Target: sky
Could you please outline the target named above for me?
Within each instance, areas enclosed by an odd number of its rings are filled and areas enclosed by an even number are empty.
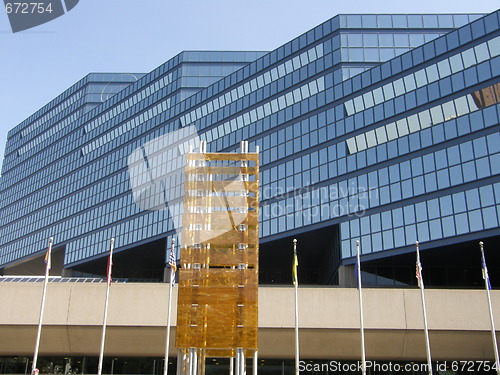
[[[345,2],[335,0],[109,0],[80,0],[76,7],[61,17],[40,26],[13,34],[5,10],[0,8],[0,153],[2,161],[8,131],[90,72],[149,72],[183,50],[240,50],[269,51],[276,48],[338,14],[359,13],[489,13],[498,9],[498,0],[484,0],[478,3],[468,0],[421,0],[417,1],[397,0],[353,0]]]

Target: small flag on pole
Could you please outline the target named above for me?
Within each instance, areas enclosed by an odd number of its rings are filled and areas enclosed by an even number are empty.
[[[107,281],[108,285],[111,285],[112,281],[112,264],[111,253],[108,258],[107,269]]]
[[[486,281],[487,287],[490,291],[492,289],[488,272],[483,248],[481,246],[481,257],[482,275],[484,280]]]
[[[169,264],[171,268],[171,284],[174,285],[175,285],[175,274],[177,269],[176,262],[175,250],[174,249],[175,243],[175,239],[172,239],[172,245],[170,253],[168,265]]]
[[[420,288],[422,288],[422,267],[420,261],[421,260],[417,260],[416,265],[416,276],[419,289]]]
[[[50,245],[46,253],[44,260],[44,263],[48,266],[46,266],[49,271],[51,268],[51,247]]]
[[[292,280],[294,285],[297,285],[298,281],[297,273],[298,263],[298,259],[297,254],[295,248],[294,249],[294,256],[292,270]],[[295,241],[297,240],[294,240],[294,247],[296,243]]]
[[[356,257],[354,273],[356,282],[356,288],[359,289],[359,281],[360,263],[360,259],[359,254],[358,247],[357,245],[357,250]],[[358,242],[357,240],[357,244],[358,246]]]

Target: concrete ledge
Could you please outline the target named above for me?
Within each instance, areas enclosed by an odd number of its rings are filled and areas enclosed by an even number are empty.
[[[356,289],[319,287],[315,288],[299,288],[299,319],[301,347],[301,356],[306,359],[358,359],[360,350],[358,293]],[[492,359],[493,355],[485,291],[479,290],[432,290],[425,290],[433,359]],[[110,294],[106,354],[119,356],[163,356],[168,294],[168,284],[113,284]],[[49,283],[40,350],[41,355],[98,355],[106,284],[54,284]],[[419,289],[363,289],[367,355],[368,359],[405,360],[424,360],[425,355],[422,314]],[[29,355],[33,353],[42,289],[42,283],[2,283],[0,287],[0,355]],[[294,324],[293,287],[260,287],[259,292],[259,356],[265,358],[292,358],[294,354],[293,333]],[[492,291],[492,301],[496,320],[500,323],[500,291]],[[175,327],[171,336],[171,355],[175,355]],[[175,326],[176,288],[174,293],[172,325]]]

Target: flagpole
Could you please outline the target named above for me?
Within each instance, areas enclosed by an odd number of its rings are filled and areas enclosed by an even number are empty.
[[[109,294],[111,282],[112,257],[115,239],[111,237],[110,242],[110,252],[108,261],[107,274],[107,283],[105,304],[104,313],[102,334],[101,341],[100,352],[98,366],[98,375],[102,375],[103,359],[105,340],[107,320],[108,307],[109,299]]]
[[[485,281],[485,287],[487,294],[488,303],[491,329],[494,352],[495,357],[496,369],[497,374],[500,374],[500,366],[498,350],[497,342],[496,337],[496,332],[494,322],[490,293],[491,283],[490,285],[489,277],[486,266],[486,262],[484,252],[484,244],[481,240],[479,243],[482,257],[483,277]]]
[[[356,240],[356,249],[357,265],[356,263],[357,271],[357,277],[359,301],[360,315],[360,322],[361,344],[361,351],[362,371],[362,375],[366,375],[366,357],[365,348],[364,325],[363,311],[362,288],[361,279],[360,256],[360,250],[359,252],[360,245],[359,240]]]
[[[298,264],[297,253],[297,239],[293,239],[294,251],[294,255],[293,276],[295,299],[295,375],[299,375],[299,363],[300,359],[299,354],[299,342],[298,319],[299,319],[298,312],[298,285],[297,268]]]
[[[169,344],[170,338],[171,311],[173,286],[175,282],[175,267],[171,266],[170,284],[169,291],[168,309],[167,318],[167,328],[166,343],[165,356],[164,375],[167,375],[168,371]],[[171,257],[174,251],[175,245],[175,238],[172,238]],[[171,262],[171,258],[170,259]]]
[[[49,271],[51,266],[51,253],[53,241],[53,237],[49,237],[49,244],[45,260],[46,264],[44,284],[40,311],[38,328],[36,341],[33,361],[32,366],[32,375],[34,374],[37,369],[37,361],[38,357],[40,340],[41,336],[41,331],[43,319],[45,301],[46,297],[46,292],[49,275]]]
[[[420,260],[419,246],[419,242],[417,241],[415,242],[417,257],[417,275],[421,275],[419,279],[417,278],[419,282],[419,287],[421,292],[422,308],[423,313],[424,327],[426,346],[426,350],[428,370],[429,375],[432,375],[432,362],[430,348],[430,343],[429,339],[427,319],[426,312],[426,308],[424,292],[424,284],[422,274],[422,268]]]

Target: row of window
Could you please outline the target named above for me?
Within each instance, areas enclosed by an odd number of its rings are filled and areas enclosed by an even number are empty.
[[[85,110],[81,109],[74,112],[63,120],[58,122],[52,126],[49,127],[47,131],[44,132],[34,139],[34,140],[18,149],[18,156],[20,156],[32,149],[51,137],[70,124],[78,119],[83,115],[84,111]]]
[[[401,14],[399,15],[340,15],[340,27],[345,28],[395,28],[399,29],[416,28],[458,28],[483,16],[478,14],[471,15],[461,14],[423,14],[425,15],[411,14],[407,15]]]
[[[85,125],[84,129],[86,133],[88,133],[99,126],[115,117],[120,113],[131,107],[173,82],[179,74],[179,70],[176,70],[166,75],[162,78],[157,80],[153,83],[144,88],[126,100],[122,102],[117,106],[101,115],[89,123]]]
[[[266,204],[264,200],[273,198],[278,189],[274,191],[267,186],[263,186],[261,194],[263,203],[261,219],[263,223],[263,236],[276,234],[266,222],[278,217],[304,211],[313,212],[312,223],[347,215],[355,215],[372,208],[444,189],[499,174],[500,150],[500,132],[486,137],[482,137],[432,153],[339,182],[316,190],[304,192],[293,197]],[[321,165],[320,168],[312,168],[296,175],[314,174],[315,169],[319,171],[319,178],[325,180],[328,176],[321,176]],[[289,190],[297,190],[300,186],[288,185],[279,190],[281,194]],[[293,175],[285,178],[289,184],[293,183]],[[314,184],[320,180],[313,181],[305,181]],[[324,167],[326,172],[331,163]],[[265,232],[267,227],[271,232]],[[288,227],[284,230],[294,229]],[[305,225],[303,220],[301,225]]]
[[[392,59],[410,50],[409,48],[342,48],[340,51],[341,56],[341,60],[347,62],[351,63],[356,62],[368,62],[366,63],[384,62]]]
[[[186,114],[180,118],[182,126],[189,124],[205,116],[209,113],[217,110],[265,86],[305,66],[323,56],[323,44],[318,45],[258,76],[247,82],[236,87],[222,96],[218,97],[207,103]]]
[[[360,33],[352,32],[340,34],[341,46],[350,48],[357,47],[364,47],[362,48],[373,47],[414,48],[430,41],[444,34],[445,33],[439,33],[423,32],[419,30],[418,32],[414,31],[410,32],[400,32],[396,33],[392,32],[366,32]],[[333,41],[335,44],[335,37]]]
[[[431,131],[424,131],[421,135],[411,136],[411,150],[414,150],[457,137],[471,132],[470,124],[473,124],[473,132],[485,126],[490,126],[497,123],[497,114],[494,108],[485,109],[481,114],[475,114],[473,119],[459,117],[455,120],[450,121],[449,119],[468,112],[472,109],[478,110],[475,102],[470,95],[467,100],[465,96],[444,104],[400,120],[385,127],[380,128],[347,140],[350,153],[358,152],[370,147],[382,144],[384,140],[390,143],[389,147],[378,148],[370,152],[368,165],[386,160],[390,157],[396,157],[409,148],[407,135],[433,124],[443,122],[445,115],[448,120],[445,124],[437,127]],[[263,165],[297,153],[315,146],[322,142],[335,139],[349,131],[354,130],[354,123],[350,121],[339,121],[323,128],[321,124],[328,124],[333,118],[333,110],[331,109],[263,137],[263,138],[254,142],[262,149],[261,158]],[[340,143],[335,146],[327,146],[329,150],[328,157],[324,160],[333,161],[346,156],[344,144]],[[352,157],[348,164],[354,163],[359,167],[366,166],[366,155],[362,155],[357,163]],[[390,140],[398,138],[406,136],[406,141],[396,142]],[[324,152],[326,157],[326,146],[318,152]],[[346,170],[339,167],[338,173]],[[357,138],[359,144],[355,143]],[[348,171],[352,170],[350,165]],[[270,180],[263,178],[266,182]],[[333,147],[333,152],[329,149]],[[345,164],[345,159],[341,164]]]
[[[201,101],[205,100],[211,96],[223,91],[228,87],[237,83],[245,79],[256,72],[278,62],[300,49],[305,48],[328,35],[332,34],[341,27],[341,18],[343,23],[342,27],[346,27],[345,22],[346,17],[362,17],[360,16],[337,16],[296,38],[252,63],[248,65],[243,69],[220,81],[213,86],[191,98],[184,103],[180,103],[179,107],[175,113],[178,113],[197,105]],[[482,30],[484,35],[485,28],[489,32],[496,30],[499,26],[496,13],[487,16],[483,19],[476,20],[480,15],[473,15],[470,21],[475,20],[472,25],[464,27],[475,30],[474,37],[477,37],[476,29]],[[469,19],[467,15],[459,15],[459,22],[456,15],[450,15],[456,25],[464,25]],[[417,15],[413,18],[412,24],[417,28],[423,28],[423,24],[419,26],[422,21],[421,15]],[[451,40],[458,40],[458,33],[451,33]],[[461,42],[464,43],[470,41],[470,38]],[[456,47],[452,42],[450,49]],[[377,81],[375,73],[375,79],[373,83]],[[388,17],[394,17],[389,14]],[[362,16],[365,17],[373,17],[371,16]],[[421,63],[416,61],[415,64]]]
[[[383,86],[367,92],[354,98],[349,100],[344,103],[347,115],[350,116],[361,111],[422,87],[487,60],[500,55],[500,37],[488,41],[475,46],[444,60],[398,79]]]
[[[118,127],[114,128],[111,132],[109,132],[90,143],[86,144],[81,150],[82,154],[85,155],[106,144],[126,133],[138,126],[155,117],[160,113],[167,110],[170,106],[171,98],[167,98],[154,106],[150,108],[146,111],[132,118]]]
[[[474,93],[470,95],[466,95],[407,117],[350,138],[346,140],[347,146],[350,154],[376,146],[438,124],[451,119],[459,117],[479,109],[477,105],[486,106],[496,104],[500,99],[493,96],[492,100],[481,103],[481,94],[495,91],[497,84]]]
[[[338,100],[373,84],[380,82],[389,77],[393,76],[436,57],[444,54],[450,50],[470,42],[488,33],[495,32],[500,26],[497,13],[494,13],[452,32],[451,32],[424,45],[413,49],[409,52],[380,65],[375,67],[369,71],[344,82],[338,84],[334,87],[335,95],[335,99]]]
[[[498,115],[495,107],[491,107],[486,110],[476,112],[472,115],[464,116],[461,121],[451,120],[442,125],[438,125],[430,129],[426,129],[418,133],[403,137],[385,144],[345,157],[345,147],[343,143],[330,145],[306,155],[291,160],[284,164],[262,170],[263,176],[262,185],[267,194],[263,200],[273,196],[272,191],[281,193],[292,190],[290,187],[300,188],[346,174],[367,166],[374,165],[399,156],[468,134],[474,131],[498,124]],[[498,152],[496,145],[497,134],[486,137],[488,147],[481,148],[485,143],[482,138],[474,141],[475,154],[478,158],[484,156],[487,149],[490,154]],[[471,160],[473,154],[470,151],[469,142],[460,148],[461,162],[465,163]],[[456,155],[459,150],[455,147],[451,147],[449,155],[444,157],[450,166],[456,165],[460,159]],[[487,162],[480,161],[478,167],[479,177],[484,177],[483,173],[491,173]],[[466,164],[467,181],[477,176],[473,165]],[[459,183],[462,172],[452,168],[451,179],[452,183]],[[445,186],[444,180],[449,178],[443,175],[440,179],[440,186]],[[438,162],[438,169],[443,167],[443,162]],[[405,163],[404,171],[411,171]],[[492,166],[496,172],[496,165],[492,161]],[[431,165],[435,164],[429,160],[425,161]],[[293,171],[299,171],[295,176]],[[401,172],[404,177],[407,172]],[[429,184],[433,181],[429,180]]]
[[[56,115],[83,97],[84,93],[84,90],[80,90],[71,96],[66,100],[38,119],[33,123],[21,131],[21,137],[25,137],[35,130],[41,125],[47,122]]]
[[[341,250],[342,258],[354,257],[357,251],[353,248],[355,240],[361,239],[361,250],[363,254],[412,245],[417,241],[422,242],[441,239],[497,227],[499,226],[500,210],[500,184],[497,183],[434,199],[358,218],[341,223]]]
[[[187,63],[182,65],[181,71],[182,71],[181,75],[184,77],[192,76],[201,77],[208,76],[212,77],[219,76],[226,76],[230,74],[236,70],[247,64],[245,63],[222,63],[218,64],[208,63]]]
[[[410,205],[371,215],[367,215],[362,217],[343,222],[341,225],[341,240],[351,239],[372,233],[418,223],[425,222],[449,215],[473,211],[479,208],[483,208],[495,205],[494,186],[497,194],[497,202],[499,201],[498,190],[498,184],[471,189],[466,191],[440,197]]]
[[[22,143],[22,139],[32,131],[31,127],[25,128],[29,124],[37,121],[42,117],[49,115],[48,119],[55,118],[49,114],[54,108],[58,108],[61,104],[61,102],[64,107],[66,100],[71,99],[75,92],[79,92],[83,87],[87,86],[87,91],[89,86],[91,86],[97,82],[128,82],[120,85],[122,87],[126,87],[137,80],[141,75],[135,75],[124,73],[117,74],[103,73],[92,73],[87,76],[75,84],[48,104],[43,107],[20,124],[14,128],[12,137],[8,142],[6,150],[7,154],[18,148]],[[22,133],[19,138],[13,134],[18,134],[19,130],[20,129]],[[59,113],[66,112],[63,108]]]
[[[276,74],[281,74],[287,72],[289,68],[286,67],[291,66],[295,71],[295,65],[309,62],[319,58],[316,54],[321,52],[321,48],[317,46],[276,68]],[[111,134],[107,134],[99,139],[84,147],[82,151],[84,155],[98,148],[119,136],[131,130],[134,126],[130,122],[127,126],[123,125],[119,128],[115,129]],[[232,91],[236,96],[241,95],[245,95],[246,90],[250,90],[252,81],[249,82]],[[262,75],[263,78],[257,77],[255,82],[256,86],[263,82],[268,76],[273,80],[280,77],[273,77],[273,74],[267,72]],[[146,121],[154,116],[151,111],[155,109],[150,109],[144,113],[144,121]],[[232,97],[227,104],[225,101],[226,96],[219,97],[219,99],[224,101],[226,105],[237,99]],[[165,119],[169,115],[171,111],[165,112],[158,109],[158,113],[164,115]],[[202,117],[207,114],[198,108],[197,114]],[[209,109],[212,111],[217,110],[213,108],[209,108],[210,103],[201,108]],[[290,61],[298,61],[293,63]],[[274,69],[270,71],[274,73]],[[217,104],[214,104],[216,109]]]

